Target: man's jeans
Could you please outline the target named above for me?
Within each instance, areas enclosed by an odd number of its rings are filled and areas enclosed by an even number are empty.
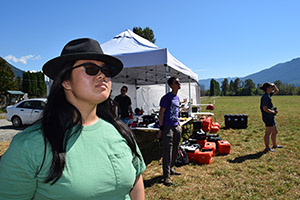
[[[179,145],[181,137],[181,128],[178,124],[178,126],[165,126],[163,132],[163,138],[162,142],[163,148],[163,177],[165,178],[170,177],[171,172],[171,168],[174,166],[176,158],[177,158],[178,150]]]
[[[128,127],[129,121],[129,117],[124,117],[126,118],[120,118],[122,122],[124,122]]]

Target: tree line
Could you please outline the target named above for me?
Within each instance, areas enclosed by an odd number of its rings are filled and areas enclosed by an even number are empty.
[[[247,96],[260,95],[264,92],[260,89],[260,84],[255,85],[255,84],[251,79],[247,79],[244,81],[238,78],[229,82],[227,78],[225,78],[221,83],[221,87],[219,83],[219,82],[213,79],[211,79],[210,84],[210,89],[206,91],[206,95],[211,96]],[[300,87],[295,87],[294,85],[282,83],[279,79],[273,83],[278,87],[279,91],[278,95],[300,95]]]
[[[23,79],[19,76],[15,77],[13,70],[9,65],[4,59],[0,57],[0,95],[6,95],[8,90],[18,90],[28,94],[29,97],[44,97],[46,94],[46,86],[45,77],[43,73],[41,72],[24,72],[23,75]]]

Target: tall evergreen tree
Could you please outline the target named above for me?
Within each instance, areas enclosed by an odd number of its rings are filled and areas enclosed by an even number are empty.
[[[43,97],[45,95],[46,91],[46,86],[44,74],[41,72],[37,72],[37,76],[38,90],[37,96],[39,97]]]
[[[133,32],[142,37],[148,40],[153,43],[157,42],[156,41],[156,38],[155,40],[153,30],[148,27],[147,27],[143,29],[140,27],[134,27],[133,30]]]
[[[219,82],[215,80],[215,94],[213,95],[218,96],[220,96],[221,92],[220,90],[220,86]]]
[[[221,95],[226,96],[227,95],[229,91],[229,87],[228,80],[226,77],[222,82],[221,89],[222,87],[222,90]]]
[[[38,84],[37,81],[37,73],[30,73],[31,81],[31,91],[30,89],[31,93],[31,96],[33,96],[37,97]]]
[[[233,89],[234,95],[238,96],[239,94],[240,96],[241,84],[242,83],[241,80],[239,78],[236,78],[233,83]]]
[[[215,81],[217,80],[211,79],[210,86],[210,91],[209,89],[210,95],[211,96],[219,96],[220,94],[220,87],[219,82]]]
[[[23,74],[23,78],[22,85],[23,91],[24,93],[28,93],[29,94],[30,87],[31,83],[30,85],[30,80],[29,73],[31,72],[24,72]]]
[[[210,84],[209,96],[214,96],[215,92],[215,80],[213,79],[211,79]]]
[[[22,78],[18,75],[16,79],[16,82],[18,90],[22,91]]]
[[[12,68],[9,65],[4,59],[0,57],[0,94],[4,94],[8,91],[6,90],[17,90],[17,85],[14,79],[15,77],[15,75]]]
[[[233,80],[231,80],[229,86],[229,95],[234,95],[234,89],[233,84]]]
[[[245,79],[244,85],[242,90],[243,92],[241,93],[245,96],[252,96],[254,93],[255,89],[255,85],[253,81],[251,80],[253,79],[247,79],[246,81]]]

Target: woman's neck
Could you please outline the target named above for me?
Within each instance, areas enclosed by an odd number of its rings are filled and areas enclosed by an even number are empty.
[[[97,107],[97,105],[91,106],[84,106],[80,105],[82,106],[76,106],[76,107],[79,111],[81,115],[82,119],[82,124],[83,126],[87,126],[95,124],[98,120],[99,119],[96,113]]]
[[[97,115],[96,114],[96,108],[94,113],[94,111],[89,113],[82,113],[81,111],[82,119],[82,124],[83,126],[87,126],[95,124],[98,120],[99,119]]]

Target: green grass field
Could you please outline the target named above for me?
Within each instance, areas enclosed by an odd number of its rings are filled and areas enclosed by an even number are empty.
[[[162,170],[161,161],[153,161],[148,165],[144,175],[143,173],[146,193],[146,199],[208,199],[296,199],[300,199],[300,101],[300,96],[276,96],[272,97],[273,103],[278,109],[279,113],[276,117],[278,132],[277,138],[278,144],[283,145],[284,149],[277,149],[276,152],[263,153],[264,147],[263,137],[265,128],[261,118],[261,114],[259,109],[260,97],[220,97],[215,100],[215,108],[214,112],[218,122],[224,128],[224,114],[248,114],[248,129],[225,129],[221,128],[219,132],[221,138],[230,142],[232,146],[230,154],[225,156],[215,156],[211,165],[204,165],[190,164],[176,169],[183,174],[180,176],[172,176],[174,184],[171,188],[164,186],[161,181]],[[208,100],[204,103],[212,102],[212,100]]]
[[[149,200],[171,200],[176,199],[183,200],[187,200],[238,199],[275,199],[289,200],[292,199],[300,199],[300,100],[300,96],[276,96],[272,97],[273,103],[278,109],[279,112],[276,118],[278,129],[278,134],[277,138],[278,144],[283,145],[284,149],[277,149],[275,153],[270,152],[265,154],[263,153],[264,147],[263,137],[265,128],[261,118],[261,114],[259,109],[260,97],[220,97],[215,99],[215,108],[214,112],[217,120],[221,126],[219,133],[222,139],[229,141],[232,146],[230,154],[225,156],[215,156],[211,165],[204,165],[190,164],[176,169],[183,175],[172,177],[174,185],[170,187],[164,186],[161,181],[162,169],[161,160],[155,160],[148,164],[146,170],[143,175],[145,186],[146,199]],[[224,114],[248,114],[248,129],[223,129],[224,125]],[[0,142],[0,155],[4,153],[9,144],[8,142]],[[151,155],[153,148],[145,144],[147,150]],[[213,100],[208,100],[201,103],[211,103]],[[149,139],[153,140],[153,133]]]

